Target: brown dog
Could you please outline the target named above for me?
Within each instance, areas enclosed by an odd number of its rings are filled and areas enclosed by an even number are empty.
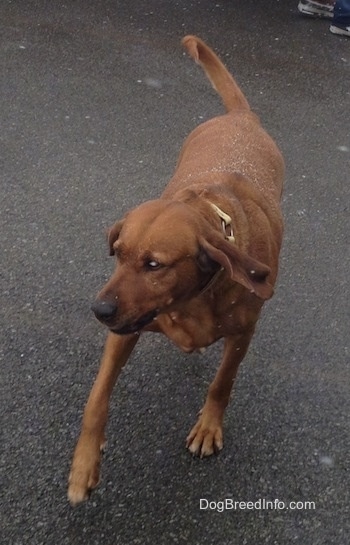
[[[202,124],[191,133],[184,144],[175,173],[160,199],[146,202],[130,212],[109,230],[110,253],[117,256],[117,266],[114,274],[99,294],[93,306],[96,317],[110,329],[99,371],[85,408],[81,434],[75,450],[69,481],[69,499],[74,505],[88,498],[90,492],[99,482],[100,451],[105,441],[104,432],[111,392],[121,369],[128,359],[142,331],[162,332],[185,352],[202,349],[223,337],[225,341],[223,359],[212,383],[197,422],[187,437],[187,447],[193,455],[209,456],[223,447],[222,428],[223,417],[238,367],[246,353],[264,301],[272,296],[277,273],[283,226],[279,203],[284,172],[284,163],[278,148],[263,129],[234,80],[212,50],[196,37],[187,35],[182,43],[194,60],[201,65],[226,106],[227,113]]]

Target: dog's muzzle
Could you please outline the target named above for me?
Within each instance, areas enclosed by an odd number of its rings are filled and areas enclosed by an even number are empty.
[[[159,313],[158,309],[153,310],[146,313],[134,322],[128,322],[121,325],[116,325],[116,321],[121,322],[120,318],[116,320],[118,312],[118,305],[112,301],[97,300],[92,304],[91,308],[97,319],[110,328],[111,331],[118,334],[130,334],[138,332],[154,320]]]

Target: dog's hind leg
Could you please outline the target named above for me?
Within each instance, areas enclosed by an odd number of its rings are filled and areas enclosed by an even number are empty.
[[[114,386],[121,370],[128,359],[140,335],[130,335],[120,336],[110,332],[107,337],[99,371],[89,396],[84,412],[81,433],[74,454],[69,479],[68,498],[73,506],[89,498],[90,491],[99,484],[100,463],[101,452],[105,442],[105,428],[108,416],[109,400]]]

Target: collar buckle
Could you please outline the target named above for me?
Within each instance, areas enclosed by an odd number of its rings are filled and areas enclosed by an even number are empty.
[[[210,205],[220,218],[221,220],[222,230],[226,240],[227,240],[232,243],[235,243],[235,239],[232,226],[232,220],[230,216],[223,211],[216,205],[210,202],[209,203]]]

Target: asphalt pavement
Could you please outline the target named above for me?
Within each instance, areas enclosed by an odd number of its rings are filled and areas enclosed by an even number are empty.
[[[297,0],[236,1],[184,0],[83,0],[50,2],[3,0],[0,7],[1,47],[1,186],[0,395],[1,425],[0,448],[0,542],[5,545],[134,545],[138,544],[245,545],[348,545],[350,538],[350,462],[349,278],[350,40],[330,35],[326,21],[303,18],[296,11]],[[201,355],[184,355],[162,337],[145,335],[122,374],[111,403],[107,451],[104,457],[101,484],[87,503],[73,510],[66,500],[66,484],[71,456],[80,426],[82,410],[98,366],[105,333],[88,307],[114,265],[107,253],[104,229],[135,204],[158,196],[173,171],[183,138],[200,122],[224,111],[201,70],[180,49],[181,36],[194,32],[212,45],[235,75],[252,106],[284,152],[287,168],[283,205],[286,227],[278,289],[265,309],[250,351],[241,367],[235,393],[225,418],[225,447],[219,456],[204,460],[193,459],[183,445],[220,359],[220,343]]]

